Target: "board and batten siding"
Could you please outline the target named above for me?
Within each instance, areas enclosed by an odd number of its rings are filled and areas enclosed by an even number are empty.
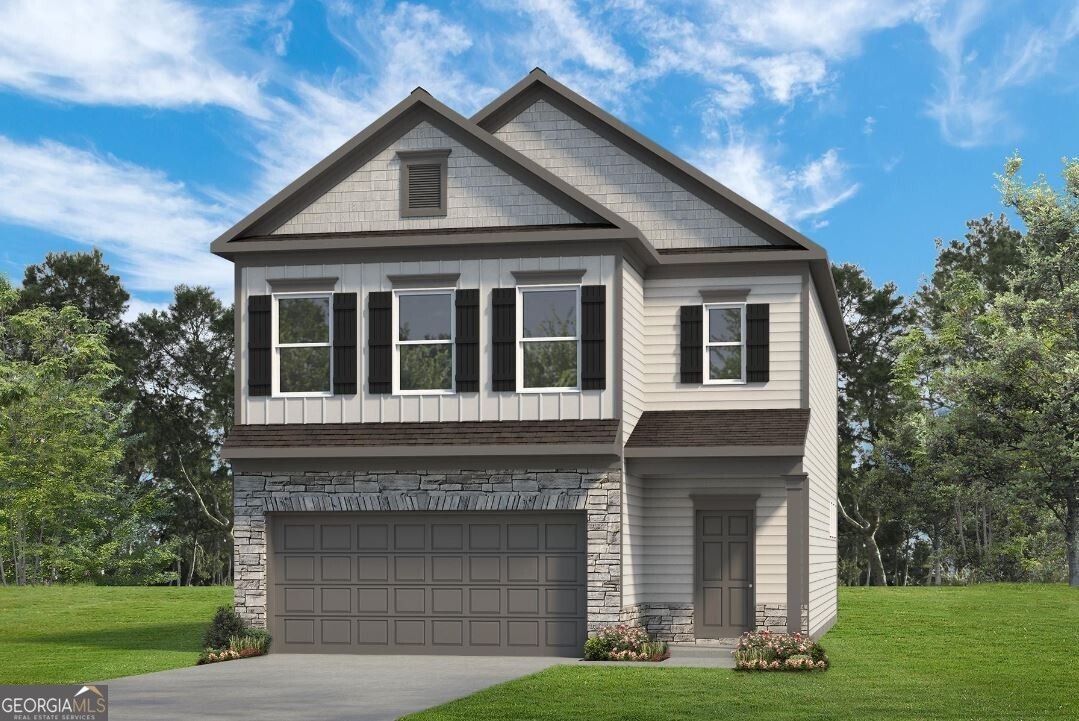
[[[801,276],[777,276],[708,278],[646,278],[644,286],[644,321],[645,341],[643,351],[645,402],[647,410],[679,410],[796,408],[800,406],[801,343]],[[770,380],[764,383],[714,385],[680,382],[679,362],[680,344],[679,310],[681,306],[701,303],[701,289],[748,288],[748,303],[767,303],[770,307]]]
[[[243,424],[302,423],[589,419],[615,417],[613,347],[609,341],[606,362],[607,389],[603,390],[539,393],[492,392],[491,387],[491,290],[496,287],[516,287],[513,270],[584,270],[583,285],[601,284],[607,286],[606,322],[609,329],[613,327],[616,300],[612,297],[615,287],[616,257],[596,256],[454,260],[328,265],[306,265],[245,267],[241,271],[239,309],[241,316],[240,399],[237,422]],[[461,273],[457,288],[480,288],[480,391],[472,393],[403,395],[369,395],[367,385],[367,293],[393,290],[388,275]],[[323,397],[249,397],[247,393],[247,296],[272,293],[268,280],[282,278],[338,278],[333,291],[359,293],[359,379],[357,395]]]
[[[809,359],[808,395],[811,412],[803,465],[808,476],[809,548],[809,631],[814,634],[824,630],[837,615],[837,540],[831,536],[836,530],[833,526],[832,504],[836,500],[838,467],[837,430],[837,367],[834,347],[815,288],[809,284],[808,329]]]
[[[496,226],[562,224],[579,222],[579,219],[429,123],[422,121],[307,207],[275,230],[274,234],[316,233]],[[402,218],[400,212],[400,162],[397,151],[451,150],[447,160],[447,214],[443,217]]]
[[[636,226],[656,248],[768,245],[768,241],[731,218],[718,209],[545,101],[540,99],[496,131],[495,136],[579,189]]]
[[[642,350],[645,344],[644,311],[644,282],[642,277],[629,263],[622,263],[622,274],[623,331],[622,372],[623,440],[628,439],[645,408],[645,362]]]
[[[716,475],[708,478],[658,477],[633,478],[627,473],[623,534],[629,537],[622,548],[629,548],[629,558],[624,563],[626,577],[623,582],[624,603],[645,602],[694,603],[694,508],[691,495],[760,495],[756,508],[755,565],[755,603],[786,603],[787,545],[787,510],[785,481],[778,477],[724,477],[721,462],[717,462]]]

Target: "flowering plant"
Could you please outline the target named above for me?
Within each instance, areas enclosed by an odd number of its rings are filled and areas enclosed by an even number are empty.
[[[639,661],[662,661],[670,656],[666,642],[651,640],[646,630],[638,626],[620,625],[601,627],[585,644],[584,653],[586,660]]]
[[[742,670],[822,670],[828,668],[829,662],[822,646],[805,634],[777,634],[766,631],[746,632],[739,639],[733,654],[735,658],[735,668]]]

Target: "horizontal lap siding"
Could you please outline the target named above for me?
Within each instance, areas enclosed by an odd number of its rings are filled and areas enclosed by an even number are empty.
[[[831,503],[837,496],[837,391],[836,362],[832,343],[816,292],[811,288],[808,320],[809,340],[809,400],[811,413],[804,464],[808,476],[809,530],[809,629],[812,634],[824,628],[837,615],[837,542],[831,535]]]
[[[241,345],[241,399],[237,422],[254,424],[281,423],[397,422],[503,420],[546,420],[615,418],[613,381],[605,390],[540,394],[494,393],[491,389],[490,294],[494,287],[515,287],[516,281],[511,273],[516,270],[585,270],[583,283],[614,287],[616,261],[613,256],[576,256],[572,257],[483,259],[458,261],[438,261],[242,268],[241,310],[246,308],[246,295],[271,293],[267,279],[337,277],[335,291],[360,293],[359,393],[354,395],[310,398],[248,397],[246,390],[247,343]],[[392,290],[386,275],[432,274],[460,273],[459,288],[480,288],[480,392],[441,395],[372,395],[367,392],[367,292]],[[615,378],[613,366],[613,344],[608,344],[606,377]],[[613,328],[615,300],[607,303],[607,328]],[[247,320],[244,309],[240,329],[246,339]]]
[[[631,561],[626,564],[628,578],[624,582],[624,588],[632,588],[632,602],[657,602],[692,603],[694,582],[694,512],[691,494],[760,494],[756,512],[755,565],[756,577],[754,589],[757,603],[786,603],[786,491],[784,482],[777,478],[726,478],[706,479],[678,478],[647,478],[636,481],[640,488],[634,488],[627,474],[626,527],[624,531],[630,539]]]
[[[492,226],[559,224],[580,222],[577,218],[426,122],[421,122],[302,211],[275,230],[275,234],[315,233]],[[401,218],[400,213],[400,164],[397,151],[447,149],[451,151],[447,161],[447,215],[442,217]]]
[[[645,397],[647,410],[677,410],[791,408],[800,406],[800,306],[801,278],[797,276],[687,279],[646,279],[644,287],[644,316],[645,342],[642,360],[645,370]],[[680,382],[679,365],[679,306],[701,303],[700,289],[749,288],[748,302],[770,304],[770,378],[768,382],[743,385],[706,385]]]
[[[639,576],[641,563],[643,559],[642,536],[645,509],[644,484],[642,479],[626,471],[624,475],[624,500],[622,508],[623,537],[623,606],[641,601]]]
[[[535,103],[494,133],[497,137],[557,175],[635,225],[656,248],[768,245],[767,241],[703,200],[543,100]]]
[[[622,278],[623,308],[623,348],[622,357],[623,377],[623,439],[628,439],[645,408],[645,368],[642,350],[645,344],[643,279],[630,265],[624,263]]]

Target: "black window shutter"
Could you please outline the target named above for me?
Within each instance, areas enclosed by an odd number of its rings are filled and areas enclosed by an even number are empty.
[[[392,291],[368,293],[368,389],[371,394],[388,394],[392,392]]]
[[[479,392],[479,326],[480,322],[479,289],[460,289],[455,292],[456,317],[455,322],[455,341],[456,369],[455,386],[457,392]]]
[[[746,361],[747,377],[747,382],[767,382],[769,378],[769,304],[746,304],[746,345],[747,357]]]
[[[516,288],[497,288],[492,290],[492,391],[516,391]]]
[[[357,390],[358,359],[357,354],[357,293],[333,293],[333,394],[355,394]]]
[[[248,297],[248,395],[253,396],[269,396],[272,392],[272,364],[271,311],[272,297],[268,295],[254,295]]]
[[[583,390],[601,390],[606,388],[605,365],[606,351],[606,287],[602,285],[581,287],[581,386]]]
[[[703,307],[699,305],[681,306],[680,314],[681,338],[680,342],[681,348],[680,367],[682,383],[703,383]]]

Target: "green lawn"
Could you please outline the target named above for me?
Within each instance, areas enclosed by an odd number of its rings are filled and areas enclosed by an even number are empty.
[[[988,585],[967,588],[841,589],[841,620],[823,640],[833,664],[829,671],[816,674],[748,674],[722,670],[639,667],[558,666],[407,718],[411,721],[510,719],[662,720],[727,719],[741,721],[829,719],[1079,719],[1079,589],[1057,586]]]
[[[232,587],[112,587],[68,586],[58,587],[0,588],[0,684],[63,683],[84,682],[193,665],[200,651],[202,635],[217,606],[231,602]]]

